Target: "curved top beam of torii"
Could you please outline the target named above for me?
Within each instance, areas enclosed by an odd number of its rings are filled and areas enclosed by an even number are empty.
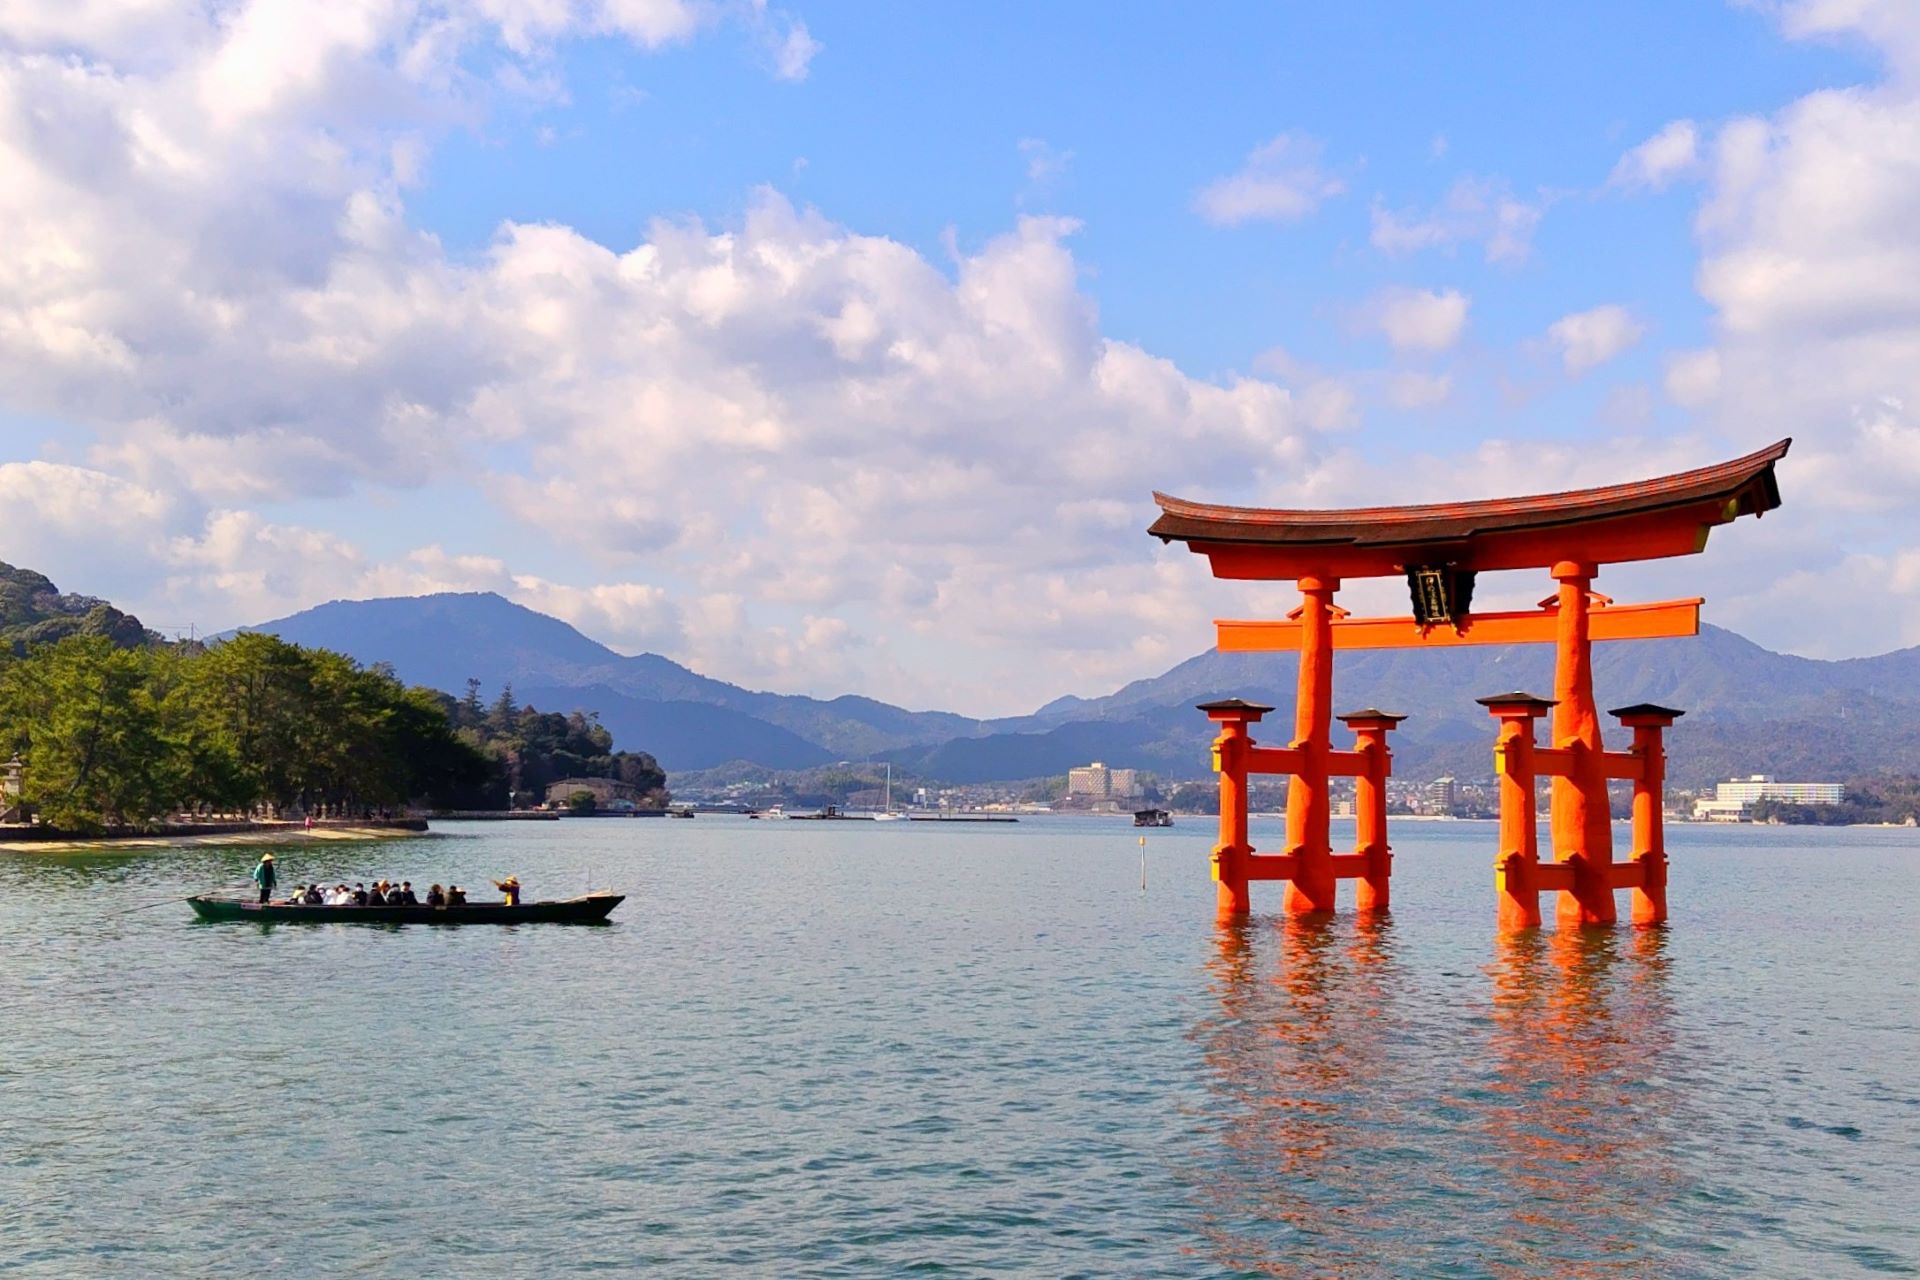
[[[1712,528],[1746,514],[1760,515],[1781,505],[1773,467],[1789,451],[1790,439],[1729,462],[1649,480],[1538,496],[1437,504],[1333,510],[1262,509],[1203,504],[1154,493],[1162,512],[1148,533],[1208,556],[1218,578],[1294,580],[1304,576],[1369,577],[1397,575],[1417,564],[1440,564],[1467,572],[1543,567],[1569,561],[1599,564],[1698,553]]]

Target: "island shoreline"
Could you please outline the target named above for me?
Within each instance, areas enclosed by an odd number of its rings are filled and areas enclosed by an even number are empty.
[[[309,828],[303,822],[269,821],[169,824],[160,826],[93,833],[65,831],[47,827],[0,827],[0,853],[41,853],[131,851],[240,844],[294,844],[315,841],[370,840],[415,837],[430,831],[425,818],[399,819],[325,820]]]

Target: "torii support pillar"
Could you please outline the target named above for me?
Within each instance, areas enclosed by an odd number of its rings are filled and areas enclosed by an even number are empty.
[[[1337,579],[1323,575],[1307,575],[1297,581],[1303,598],[1299,610],[1302,639],[1299,655],[1294,738],[1290,748],[1300,757],[1289,773],[1286,852],[1298,862],[1287,883],[1283,910],[1296,915],[1331,913],[1336,909],[1336,880],[1329,835],[1331,808],[1329,767],[1331,744],[1334,595],[1340,585]]]
[[[1385,912],[1390,906],[1391,853],[1387,838],[1387,780],[1391,772],[1391,756],[1386,735],[1406,717],[1370,708],[1337,717],[1355,733],[1359,768],[1355,775],[1356,858],[1360,859],[1362,868],[1356,888],[1356,908],[1361,912]]]
[[[1633,731],[1633,745],[1628,753],[1638,766],[1630,775],[1634,783],[1632,807],[1632,862],[1628,865],[1638,871],[1638,883],[1634,884],[1631,919],[1636,924],[1657,924],[1667,921],[1667,859],[1664,847],[1663,811],[1665,763],[1663,731],[1685,712],[1652,704],[1638,704],[1608,711]]]
[[[1217,913],[1222,920],[1250,915],[1251,904],[1247,863],[1253,853],[1248,834],[1249,803],[1248,798],[1249,755],[1254,745],[1249,727],[1275,708],[1235,698],[1206,703],[1198,707],[1221,728],[1213,746],[1213,766],[1219,777],[1219,836],[1212,858],[1212,876],[1217,886]]]
[[[1501,724],[1493,754],[1500,783],[1500,851],[1496,859],[1499,924],[1504,929],[1538,927],[1542,922],[1537,895],[1544,890],[1561,892],[1556,916],[1564,926],[1614,922],[1613,893],[1620,888],[1633,890],[1632,918],[1636,924],[1658,924],[1667,918],[1662,802],[1664,779],[1663,731],[1683,712],[1645,703],[1608,712],[1634,731],[1634,745],[1625,753],[1590,749],[1576,736],[1553,748],[1538,748],[1534,741],[1534,722],[1556,706],[1555,701],[1517,692],[1478,699]],[[1633,781],[1633,860],[1621,864],[1589,858],[1590,844],[1559,844],[1567,812],[1556,804],[1553,815],[1556,861],[1539,862],[1534,785],[1540,776],[1579,782],[1582,774],[1598,774],[1597,801],[1605,814],[1607,778]],[[1581,801],[1592,804],[1592,796],[1582,787]]]
[[[1494,754],[1500,806],[1499,849],[1495,862],[1499,927],[1508,930],[1541,926],[1538,896],[1542,886],[1536,811],[1534,722],[1554,706],[1551,700],[1519,692],[1478,699],[1500,723]]]
[[[1359,880],[1356,904],[1365,913],[1388,909],[1391,855],[1386,836],[1386,782],[1392,766],[1386,735],[1406,717],[1370,708],[1337,717],[1356,732],[1354,749],[1311,751],[1299,741],[1286,748],[1258,747],[1248,730],[1274,708],[1235,698],[1198,705],[1221,728],[1213,747],[1214,767],[1220,778],[1220,833],[1212,859],[1219,917],[1224,920],[1251,914],[1250,881],[1285,880],[1288,886],[1282,909],[1289,914],[1323,914],[1335,911],[1335,887],[1340,879]],[[1287,774],[1309,785],[1289,795],[1289,847],[1281,854],[1256,854],[1248,838],[1249,778],[1257,774]],[[1329,848],[1327,790],[1330,775],[1356,778],[1357,849],[1351,854],[1333,854]],[[1321,796],[1322,804],[1307,814],[1318,822],[1300,822],[1301,793]]]

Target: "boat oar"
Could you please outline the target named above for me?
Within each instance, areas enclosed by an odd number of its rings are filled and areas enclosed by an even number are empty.
[[[173,904],[189,900],[194,897],[202,897],[218,891],[217,887],[194,894],[185,895],[148,903],[125,909],[117,914],[126,914]]]

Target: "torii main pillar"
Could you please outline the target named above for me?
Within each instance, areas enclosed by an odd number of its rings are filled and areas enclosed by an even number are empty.
[[[1330,745],[1333,653],[1344,649],[1552,642],[1556,651],[1554,699],[1516,694],[1485,702],[1503,722],[1500,769],[1519,759],[1518,723],[1527,726],[1525,787],[1503,772],[1502,884],[1560,890],[1555,916],[1564,924],[1612,924],[1616,889],[1635,890],[1635,920],[1653,924],[1665,918],[1665,857],[1658,825],[1665,762],[1659,732],[1680,712],[1646,705],[1616,712],[1636,735],[1630,752],[1606,752],[1592,682],[1593,641],[1697,635],[1701,598],[1621,606],[1592,590],[1604,565],[1699,553],[1713,528],[1781,504],[1773,469],[1792,443],[1783,441],[1739,460],[1643,482],[1533,497],[1424,506],[1312,511],[1220,507],[1154,494],[1163,512],[1149,532],[1207,556],[1217,578],[1295,581],[1303,601],[1286,620],[1215,622],[1221,651],[1296,651],[1301,655],[1293,741],[1285,748],[1258,748],[1247,728],[1269,710],[1234,701],[1202,705],[1223,727],[1215,758],[1222,777],[1222,844],[1216,855],[1223,916],[1250,911],[1247,879],[1285,879],[1284,910],[1300,914],[1333,911],[1336,880],[1360,875],[1364,855],[1333,855],[1328,838],[1331,776],[1366,777],[1382,798],[1377,842],[1384,860],[1385,732],[1401,718],[1375,712],[1373,737],[1345,753]],[[1245,842],[1246,777],[1257,772],[1290,774],[1286,851],[1260,855]],[[1544,569],[1556,588],[1536,611],[1474,613],[1470,605],[1478,572]],[[1404,575],[1413,601],[1411,618],[1351,618],[1333,603],[1342,579]],[[1534,770],[1551,779],[1552,863],[1522,866],[1511,860],[1533,850],[1507,847],[1531,821]],[[1614,863],[1608,779],[1635,781],[1635,860]],[[1503,898],[1502,923],[1538,924],[1538,914]],[[1551,707],[1551,744],[1533,747],[1531,721]]]

